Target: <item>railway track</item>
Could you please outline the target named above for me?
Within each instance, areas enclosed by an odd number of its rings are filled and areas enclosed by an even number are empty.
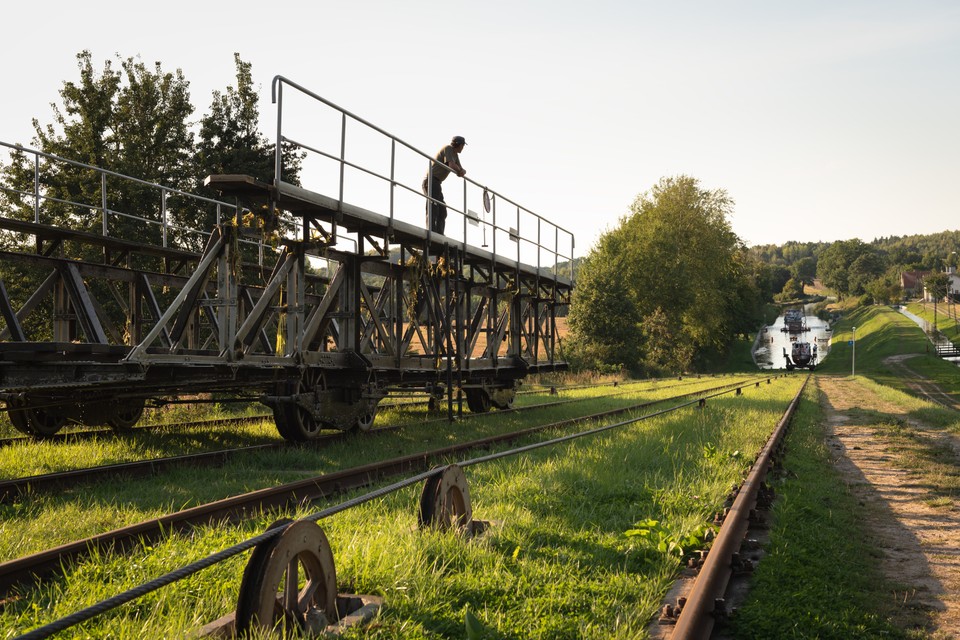
[[[220,466],[236,456],[286,449],[292,446],[320,448],[350,438],[352,434],[338,432],[323,436],[309,443],[294,445],[283,441],[237,448],[159,458],[79,469],[0,481],[0,503],[9,502],[29,493],[51,492],[66,486],[74,486],[79,483],[90,483],[112,477],[142,477],[156,474],[173,468],[187,466],[200,466],[211,467]],[[592,398],[570,399],[513,408],[505,411],[520,413],[582,401],[596,399]],[[401,430],[406,425],[394,425],[372,429],[369,434],[381,434]],[[626,390],[606,397],[628,394],[636,391]],[[464,414],[463,418],[475,418],[485,414]],[[447,418],[437,418],[426,422],[445,422]],[[646,406],[650,403],[635,406]]]
[[[112,477],[140,477],[153,475],[174,468],[188,465],[192,466],[217,467],[238,456],[285,449],[292,447],[304,447],[321,448],[354,436],[344,432],[332,432],[306,443],[293,444],[280,440],[274,442],[206,452],[201,452],[55,472],[0,481],[0,504],[10,502],[25,494],[47,492],[82,483],[90,483]],[[202,421],[198,425],[239,426],[258,422],[268,418],[268,416]],[[547,407],[595,399],[591,398],[560,400],[510,409],[505,411],[522,413]],[[405,425],[400,424],[371,429],[368,434],[378,434],[392,432],[402,429]],[[198,423],[183,423],[169,427],[178,429],[195,428]],[[636,392],[628,389],[606,396],[612,397]],[[471,419],[485,414],[466,413],[460,418]],[[447,418],[436,418],[425,422],[445,423]],[[575,389],[589,388],[579,386]]]
[[[38,442],[59,443],[74,442],[107,438],[114,438],[119,435],[136,436],[144,433],[167,432],[181,432],[205,428],[241,427],[272,419],[272,414],[262,414],[251,416],[229,417],[210,419],[164,423],[151,424],[133,428],[119,433],[111,429],[90,429],[61,432],[47,437],[42,440],[28,436],[19,436],[0,439],[0,448],[11,446],[28,444]]]
[[[721,527],[707,553],[696,564],[698,573],[691,589],[674,605],[665,605],[658,623],[668,631],[652,635],[671,640],[697,640],[710,638],[716,623],[730,613],[728,591],[735,574],[749,572],[750,561],[740,555],[750,526],[759,520],[757,510],[762,504],[768,508],[771,492],[764,482],[768,473],[778,460],[786,433],[801,397],[810,379],[808,375],[761,451],[744,481],[732,494],[729,507],[724,515]]]
[[[155,540],[172,530],[181,531],[193,526],[219,521],[238,521],[246,515],[321,499],[372,484],[384,478],[428,469],[445,458],[468,451],[487,448],[527,436],[591,421],[601,420],[665,402],[680,401],[675,405],[644,417],[649,417],[704,402],[710,398],[729,393],[740,394],[743,389],[760,386],[762,382],[770,383],[775,376],[763,376],[744,382],[737,382],[697,391],[552,423],[378,462],[231,497],[118,529],[0,564],[0,593],[8,593],[13,587],[30,583],[38,578],[54,574],[71,562],[98,550],[122,548]],[[558,405],[558,402],[514,409],[518,411]]]

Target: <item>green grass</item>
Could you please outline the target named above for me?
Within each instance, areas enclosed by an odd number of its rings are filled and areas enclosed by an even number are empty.
[[[0,449],[0,479],[19,477],[74,469],[238,447],[282,442],[271,417],[260,422],[246,425],[212,425],[179,429],[162,428],[117,434],[106,433],[102,438],[69,440],[60,442],[26,440]],[[425,406],[413,406],[402,408],[384,406],[377,419],[377,425],[410,424],[426,418]],[[518,397],[517,406],[555,400],[560,397],[550,397],[544,388],[537,393]],[[675,386],[675,380],[639,383],[648,389]],[[588,397],[591,392],[580,390],[562,391],[562,398]],[[194,410],[193,419],[209,419],[224,417],[222,413],[215,411],[205,417]],[[608,387],[595,393],[609,393],[617,391]]]
[[[729,352],[724,360],[716,366],[708,367],[712,373],[722,373],[727,374],[757,372],[758,369],[752,357],[752,350],[754,342],[752,335],[749,339],[736,339],[731,343]]]
[[[853,348],[848,342],[852,339],[852,327],[856,326],[856,375],[868,377],[878,384],[911,393],[902,373],[884,360],[891,356],[908,356],[902,363],[915,373],[934,382],[947,393],[960,395],[960,367],[933,354],[931,344],[921,329],[912,321],[893,309],[885,306],[858,307],[834,326],[834,334],[830,357],[818,368],[818,372],[851,375]]]
[[[703,410],[689,408],[589,438],[466,469],[476,517],[493,521],[493,528],[470,542],[450,535],[415,531],[418,488],[411,488],[322,521],[334,551],[341,591],[382,595],[387,604],[370,628],[349,633],[347,638],[464,638],[464,613],[469,609],[486,629],[486,638],[585,638],[608,639],[644,637],[647,624],[683,564],[683,548],[656,546],[662,540],[680,543],[711,521],[733,483],[739,482],[801,382],[795,377],[709,401]],[[276,516],[269,514],[239,527],[201,527],[189,536],[176,535],[126,556],[108,553],[70,568],[65,578],[46,581],[0,611],[0,627],[21,631],[61,616],[261,531]],[[179,637],[234,608],[243,558],[155,592],[130,605],[66,633],[61,637]],[[365,458],[370,459],[373,448],[405,448],[403,437],[365,440]],[[656,519],[659,538],[624,535],[638,523]],[[118,497],[114,503],[119,508],[132,496]]]
[[[870,532],[864,529],[861,515],[864,508],[848,491],[832,464],[830,451],[824,443],[822,420],[816,389],[811,387],[805,393],[787,437],[783,477],[773,485],[779,498],[775,501],[768,553],[757,568],[748,600],[740,607],[731,624],[733,637],[740,639],[813,638],[842,640],[909,637],[892,620],[897,611],[891,587],[878,573],[877,562],[879,551],[871,545]]]
[[[921,422],[932,427],[947,429],[954,433],[960,433],[960,415],[954,410],[933,403],[925,399],[914,396],[901,389],[902,382],[890,385],[868,378],[858,378],[857,382],[867,390],[876,394],[881,398],[902,408],[905,412],[905,418]],[[943,373],[938,366],[936,372],[940,377],[934,378],[940,386],[949,388],[951,381],[955,386],[960,378],[960,372],[955,372],[956,366],[940,362],[945,365],[952,368]],[[912,370],[919,372],[924,369],[915,365],[916,359],[906,360]]]
[[[927,320],[932,326],[936,320],[936,326],[939,332],[954,343],[960,342],[960,326],[947,314],[948,310],[953,313],[956,313],[957,305],[946,305],[942,304],[938,305],[938,311],[935,316],[933,306],[919,303],[911,303],[907,305],[907,310],[916,315]]]
[[[849,344],[853,337],[853,327],[856,327],[855,365],[857,375],[869,375],[875,371],[888,369],[882,360],[891,356],[905,354],[924,354],[929,342],[917,325],[894,309],[884,306],[859,307],[834,325],[830,356],[818,368],[818,372],[850,374],[854,347]]]
[[[0,505],[0,561],[7,560],[195,505],[254,490],[285,483],[381,459],[387,459],[532,426],[590,414],[718,385],[718,379],[705,378],[648,382],[601,389],[576,389],[562,392],[561,398],[585,398],[583,402],[542,408],[532,413],[495,413],[450,424],[443,421],[425,423],[426,410],[386,411],[382,418],[386,424],[407,423],[401,430],[380,435],[363,434],[320,448],[290,448],[235,456],[220,468],[177,468],[150,478],[116,478],[104,483],[68,487],[54,495],[26,495],[15,503]],[[160,449],[145,444],[159,437],[145,433],[143,442],[136,438],[71,445],[45,443],[24,445],[20,455],[9,451],[6,472],[18,477],[16,463],[27,469],[35,469],[34,458],[50,458],[49,466],[71,468],[77,455],[90,462],[105,459],[101,454],[112,451],[115,459],[138,459],[143,453],[170,453],[185,446],[177,438],[191,439],[189,435],[171,436]],[[229,434],[201,434],[205,443],[234,438]],[[545,396],[519,396],[517,404],[544,402]],[[547,439],[557,435],[552,431],[539,437]],[[719,382],[733,381],[738,378],[723,378]]]

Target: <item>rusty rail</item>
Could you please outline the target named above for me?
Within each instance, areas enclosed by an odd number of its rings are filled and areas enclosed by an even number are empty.
[[[702,640],[710,637],[716,617],[717,602],[723,598],[733,571],[732,565],[733,555],[738,551],[748,529],[750,512],[754,509],[760,489],[771,464],[774,451],[779,447],[810,378],[809,374],[766,443],[739,491],[704,562],[678,619],[670,640]]]

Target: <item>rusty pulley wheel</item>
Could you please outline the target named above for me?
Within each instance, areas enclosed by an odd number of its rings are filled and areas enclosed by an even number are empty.
[[[460,531],[469,532],[472,521],[472,509],[467,481],[462,469],[456,465],[450,465],[441,472],[427,479],[420,499],[419,524],[421,528],[429,527],[445,531],[453,527]]]
[[[330,623],[336,621],[337,584],[333,557],[327,538],[316,522],[304,521],[278,521],[269,528],[286,527],[282,534],[256,547],[250,557],[242,579],[236,614],[236,628],[239,636],[253,629],[267,629],[289,634],[302,630],[315,633],[321,631]]]

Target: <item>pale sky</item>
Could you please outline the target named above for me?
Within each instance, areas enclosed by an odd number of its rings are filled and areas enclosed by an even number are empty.
[[[735,201],[732,228],[748,245],[933,233],[960,227],[960,3],[954,0],[773,2],[754,0],[664,2],[640,0],[543,1],[323,0],[312,2],[132,2],[130,1],[6,3],[0,49],[5,90],[0,105],[0,140],[30,145],[33,116],[48,124],[63,81],[78,79],[75,54],[89,48],[98,69],[117,54],[184,71],[199,118],[209,107],[212,91],[234,83],[233,51],[251,63],[261,91],[262,130],[272,140],[276,124],[270,97],[270,78],[281,74],[431,154],[457,133],[469,141],[461,160],[471,177],[577,234],[577,255],[583,255],[602,231],[615,227],[635,197],[665,176],[690,174],[706,189],[725,189]]]

